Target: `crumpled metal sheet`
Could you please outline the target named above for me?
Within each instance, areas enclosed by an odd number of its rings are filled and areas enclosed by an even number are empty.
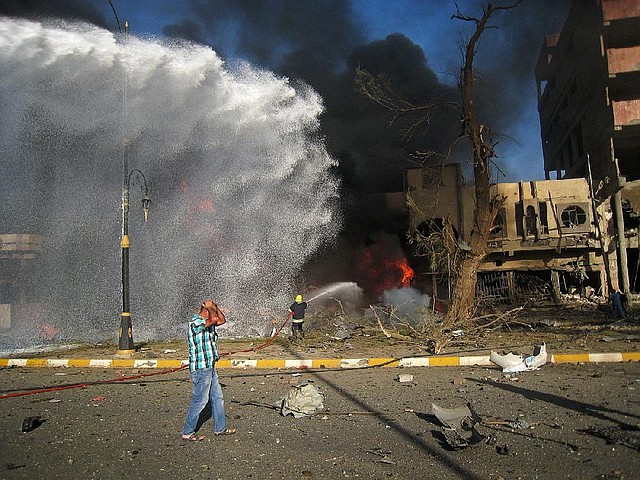
[[[432,413],[436,416],[443,426],[454,429],[459,428],[469,428],[481,420],[478,415],[474,412],[469,404],[459,407],[449,409],[441,407],[434,403],[432,403]]]
[[[482,420],[469,403],[463,406],[450,409],[444,408],[432,403],[432,409],[433,413],[442,425],[441,432],[446,443],[453,449],[463,448],[483,440],[486,438],[475,429],[475,425],[481,422]]]
[[[516,355],[512,353],[505,355],[500,355],[492,350],[490,353],[490,361],[502,368],[503,373],[514,373],[536,369],[547,363],[548,357],[545,343],[540,346],[534,348],[533,354],[529,356],[521,355]]]
[[[290,414],[297,418],[311,415],[324,408],[323,404],[325,397],[323,393],[319,391],[317,387],[311,383],[305,382],[290,389],[286,396],[282,401],[280,414],[286,416]]]

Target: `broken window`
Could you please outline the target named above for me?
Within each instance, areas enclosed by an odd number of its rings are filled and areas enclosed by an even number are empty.
[[[500,208],[495,217],[492,228],[491,227],[490,233],[491,237],[498,238],[507,237],[506,233],[504,230],[506,223],[506,212],[504,208]]]
[[[523,207],[521,203],[516,203],[515,207],[516,225],[516,232],[519,237],[524,237],[523,219],[524,221],[524,211]]]
[[[561,217],[561,221],[564,228],[575,229],[587,222],[587,215],[584,209],[577,205],[569,205],[562,210]]]
[[[539,211],[540,233],[542,235],[548,235],[549,231],[547,213],[547,204],[545,201],[541,201],[538,203]]]
[[[537,236],[537,215],[534,207],[530,205],[526,207],[525,224],[525,232],[526,236]]]

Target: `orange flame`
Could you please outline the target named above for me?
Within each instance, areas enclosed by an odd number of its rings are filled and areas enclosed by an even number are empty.
[[[398,266],[401,270],[403,275],[401,281],[402,287],[406,287],[410,286],[411,282],[415,275],[414,271],[408,264],[406,259],[402,259]]]

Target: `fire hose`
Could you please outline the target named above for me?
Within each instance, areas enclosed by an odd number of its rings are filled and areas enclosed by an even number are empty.
[[[0,395],[0,400],[8,398],[58,391],[76,388],[84,388],[95,385],[114,383],[160,375],[168,374],[188,368],[189,364],[157,372],[136,375],[86,383],[80,383],[54,387],[49,387],[41,389],[18,392]],[[222,352],[218,354],[221,356],[226,356],[238,353],[246,353],[261,350],[270,344],[276,339],[291,317],[293,312],[290,312],[280,326],[269,339],[256,347],[230,352]]]

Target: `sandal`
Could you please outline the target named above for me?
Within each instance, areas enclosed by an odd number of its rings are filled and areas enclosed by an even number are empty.
[[[231,435],[236,433],[238,431],[235,429],[227,428],[222,431],[218,432],[216,432],[213,434],[217,436],[222,435]]]
[[[188,435],[182,434],[181,436],[182,440],[192,442],[197,442],[202,441],[206,438],[205,437],[201,435],[200,436],[195,434],[196,433],[193,433]]]

